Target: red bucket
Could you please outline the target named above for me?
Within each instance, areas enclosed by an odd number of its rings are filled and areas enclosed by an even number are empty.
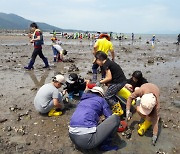
[[[91,89],[97,85],[94,83],[87,83],[87,87],[90,89]]]
[[[127,122],[124,120],[119,122],[121,123],[119,124],[121,124],[118,129],[117,131],[120,132],[122,132],[126,130],[127,126]]]

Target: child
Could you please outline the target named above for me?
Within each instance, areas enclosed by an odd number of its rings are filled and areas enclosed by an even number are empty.
[[[67,55],[67,51],[62,48],[58,43],[57,41],[58,41],[56,37],[53,37],[51,38],[52,42],[52,48],[54,56],[54,62],[59,62],[63,61],[63,55]]]
[[[140,87],[142,87],[140,86],[146,83],[148,83],[148,82],[143,76],[141,71],[137,71],[133,72],[133,73],[131,78],[127,80],[127,84],[124,86],[130,91],[132,92],[136,89],[134,88]]]
[[[66,81],[66,87],[63,89],[67,91],[69,99],[72,100],[74,98],[74,94],[79,94],[79,97],[81,97],[86,87],[86,83],[83,78],[79,77],[78,76],[76,73],[71,73]]]

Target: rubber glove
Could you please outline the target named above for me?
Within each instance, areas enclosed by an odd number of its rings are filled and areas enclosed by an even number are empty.
[[[152,140],[152,144],[155,146],[157,140],[157,136],[155,135],[153,135]]]
[[[131,110],[126,110],[126,118],[128,122],[130,120],[132,116],[132,113],[129,111]]]

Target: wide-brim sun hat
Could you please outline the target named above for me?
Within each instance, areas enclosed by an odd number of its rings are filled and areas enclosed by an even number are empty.
[[[107,34],[100,34],[99,37],[99,39],[101,39],[105,37],[109,42],[110,40],[110,36]]]
[[[91,89],[90,90],[91,92],[98,93],[102,96],[104,96],[104,90],[100,87],[96,86]]]
[[[157,102],[156,99],[156,97],[151,93],[147,93],[149,94],[144,94],[141,98],[139,109],[139,112],[144,115],[149,115],[152,111]]]

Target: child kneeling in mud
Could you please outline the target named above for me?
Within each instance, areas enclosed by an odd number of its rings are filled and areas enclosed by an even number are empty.
[[[81,97],[86,87],[86,83],[84,79],[80,77],[75,73],[71,73],[66,81],[66,85],[65,85],[64,89],[68,94],[69,101],[72,101],[73,99],[75,94],[79,94],[79,97]]]
[[[52,42],[52,47],[54,58],[54,62],[62,62],[63,60],[63,56],[66,55],[67,55],[67,51],[63,49],[60,45],[60,44],[57,43],[57,41],[58,41],[56,37],[52,37],[54,38],[51,38]]]

